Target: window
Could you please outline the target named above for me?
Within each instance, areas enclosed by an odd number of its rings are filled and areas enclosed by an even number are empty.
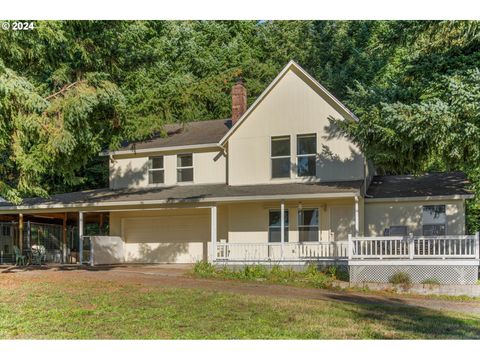
[[[272,137],[271,142],[271,147],[272,175],[271,173],[272,178],[289,178],[290,176],[291,159],[290,156],[290,136],[284,136],[280,137]]]
[[[422,220],[423,224],[423,235],[426,236],[441,235],[445,235],[446,231],[446,218],[445,205],[430,205],[428,206],[423,206]]]
[[[385,229],[384,232],[384,236],[407,236],[407,227],[405,226],[390,226],[390,227]]]
[[[306,135],[297,135],[297,177],[312,176],[316,176],[316,157],[317,149],[316,138],[316,134],[310,134]]]
[[[193,180],[193,154],[189,153],[191,154],[181,154],[177,155],[177,182],[192,182]]]
[[[164,182],[164,158],[163,156],[160,156],[156,157],[150,157],[149,160],[149,184],[163,184]]]
[[[298,221],[299,241],[302,242],[319,241],[319,220],[318,216],[319,214],[318,209],[305,209],[303,210],[299,210],[298,215]]]
[[[281,242],[281,210],[270,210],[269,215],[269,242]],[[284,210],[284,241],[288,243],[288,210]]]

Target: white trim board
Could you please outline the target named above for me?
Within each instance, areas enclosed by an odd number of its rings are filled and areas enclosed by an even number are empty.
[[[32,212],[36,210],[51,210],[57,212],[53,210],[74,208],[79,209],[91,207],[103,207],[107,210],[111,207],[119,206],[154,205],[169,205],[190,204],[201,203],[234,202],[251,201],[274,200],[280,201],[283,200],[293,200],[297,199],[301,200],[310,199],[327,199],[348,198],[360,195],[356,192],[346,192],[344,193],[301,194],[279,195],[246,196],[218,197],[207,198],[189,201],[161,200],[122,201],[112,202],[74,203],[67,204],[59,203],[31,206],[18,206],[4,207],[0,208],[0,214],[8,214],[14,212],[23,212],[26,210]]]
[[[468,195],[450,195],[428,196],[406,197],[380,198],[373,198],[365,197],[364,200],[365,203],[370,203],[399,202],[423,201],[436,201],[451,200],[474,199],[473,193]]]
[[[121,150],[115,151],[106,150],[99,153],[100,156],[119,155],[144,154],[151,153],[157,153],[161,152],[161,153],[174,151],[185,150],[203,149],[216,148],[221,148],[218,143],[207,143],[205,144],[201,144],[185,145],[165,147],[159,147],[144,149]]]

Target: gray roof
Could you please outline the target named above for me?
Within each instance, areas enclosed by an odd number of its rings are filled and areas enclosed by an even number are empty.
[[[367,194],[374,198],[414,197],[439,196],[466,195],[474,194],[468,188],[469,182],[465,174],[461,172],[445,172],[443,173],[431,173],[420,176],[406,175],[380,176],[374,176],[368,189]]]
[[[219,120],[209,120],[184,123],[184,125],[176,123],[174,124],[167,124],[163,127],[168,136],[164,137],[159,135],[155,136],[148,140],[136,142],[127,143],[116,151],[137,150],[141,150],[166,147],[170,147],[218,143],[231,127],[231,119],[221,119]]]
[[[229,198],[238,198],[255,196],[290,195],[305,195],[337,193],[359,192],[363,181],[346,181],[342,182],[310,183],[271,184],[267,185],[230,186],[225,184],[195,185],[187,185],[157,188],[125,189],[112,190],[108,189],[102,189],[76,192],[53,195],[49,198],[25,198],[21,205],[27,206],[61,204],[80,204],[118,202],[130,201],[135,202],[153,200],[175,203],[180,202],[191,202],[206,201],[210,199]],[[10,203],[0,203],[0,208],[13,205]]]

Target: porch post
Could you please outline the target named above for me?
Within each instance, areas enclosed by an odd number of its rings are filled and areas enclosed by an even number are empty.
[[[356,238],[357,237],[359,236],[359,200],[358,196],[355,196],[355,230],[354,234]]]
[[[19,225],[18,223],[19,229],[19,237],[18,246],[21,252],[22,250],[23,252],[23,233],[24,227],[23,214],[20,213],[19,216]]]
[[[217,249],[216,250],[217,234],[217,206],[215,205],[211,207],[211,256],[211,260],[213,263],[216,259],[216,255]]]
[[[83,256],[83,236],[84,232],[83,223],[83,212],[79,212],[79,221],[78,225],[79,237],[79,257],[78,261],[80,265],[82,264]]]
[[[27,240],[26,244],[28,249],[32,248],[31,247],[31,222],[29,221],[27,221]]]
[[[480,233],[478,232],[476,232],[475,237],[475,257],[476,259],[480,259]]]
[[[353,244],[352,235],[350,234],[348,234],[348,241],[347,245],[348,259],[351,260],[353,256]]]
[[[62,228],[63,252],[62,250],[63,256],[63,262],[66,263],[67,261],[67,213],[64,213]]]
[[[281,241],[281,258],[283,261],[284,257],[284,248],[285,236],[284,232],[285,226],[285,220],[284,215],[285,205],[283,200],[281,203],[281,237],[280,235]]]

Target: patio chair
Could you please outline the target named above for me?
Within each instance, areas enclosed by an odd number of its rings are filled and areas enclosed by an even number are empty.
[[[32,246],[32,263],[37,265],[41,265],[43,260],[45,256],[45,247],[41,246],[34,246],[36,245]]]
[[[23,266],[26,265],[26,256],[22,254],[20,250],[17,246],[13,246],[15,257],[15,264],[16,266],[23,265]]]

